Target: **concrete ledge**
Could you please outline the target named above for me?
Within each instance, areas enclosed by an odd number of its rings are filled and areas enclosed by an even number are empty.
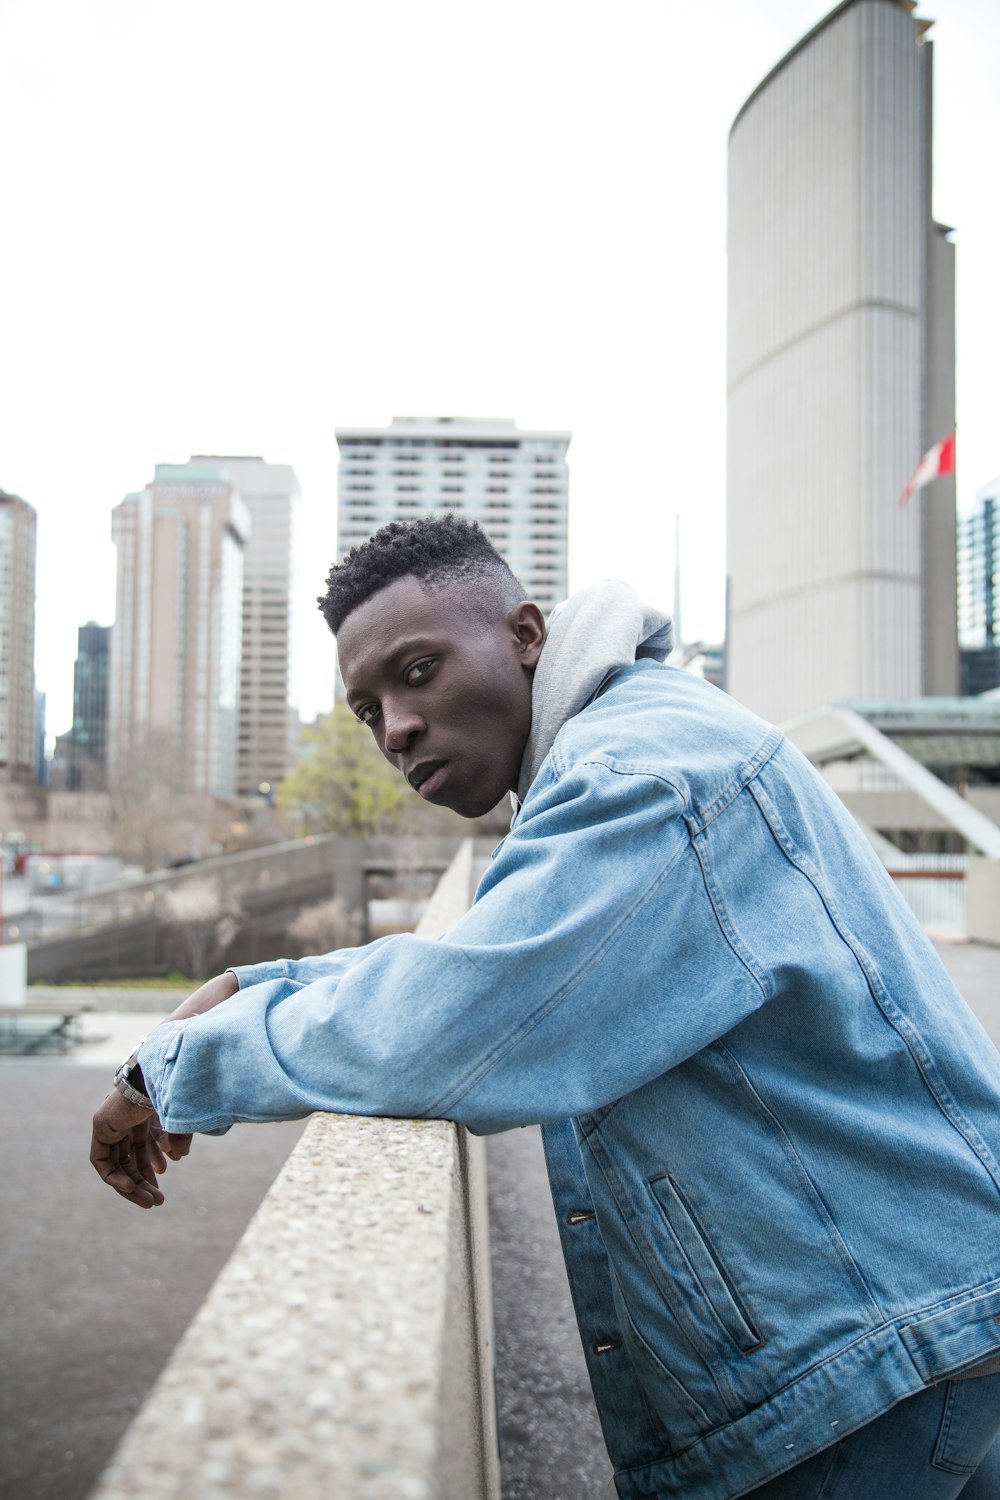
[[[492,1372],[492,1328],[483,1144],[449,1122],[316,1115],[177,1349],[91,1497],[97,1500],[234,1500],[495,1500],[500,1495]],[[421,931],[428,937],[445,930],[469,903],[472,843],[463,846],[441,883]]]

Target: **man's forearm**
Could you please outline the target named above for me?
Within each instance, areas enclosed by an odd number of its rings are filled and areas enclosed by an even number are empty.
[[[204,1013],[238,993],[239,985],[234,974],[227,971],[207,981],[188,997],[165,1019],[170,1020],[184,1019]]]

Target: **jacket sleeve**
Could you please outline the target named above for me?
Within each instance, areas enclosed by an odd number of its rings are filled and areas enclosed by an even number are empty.
[[[324,955],[307,957],[299,960],[282,959],[253,965],[231,966],[229,970],[236,978],[240,991],[276,979],[290,979],[298,983],[310,983],[318,979],[339,979],[349,969],[389,939],[380,938],[369,944],[359,947],[338,949]]]
[[[219,1129],[234,1121],[292,1118],[314,1110],[457,1119],[480,1133],[566,1117],[612,1102],[706,1045],[761,1002],[762,995],[721,938],[712,947],[711,962],[729,968],[724,983],[713,984],[695,935],[714,919],[697,858],[692,852],[678,792],[660,776],[589,762],[559,774],[549,762],[536,779],[516,826],[481,885],[474,906],[446,937],[433,942],[404,934],[370,946],[336,971],[313,978],[309,967],[269,978],[163,1036],[154,1033],[139,1052],[143,1074],[165,1127],[178,1131]]]

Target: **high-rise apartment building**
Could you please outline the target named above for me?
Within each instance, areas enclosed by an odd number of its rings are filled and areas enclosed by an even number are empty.
[[[109,709],[109,790],[145,774],[171,780],[180,789],[219,796],[235,794],[242,623],[243,549],[251,525],[248,512],[237,488],[219,462],[156,465],[154,479],[142,492],[127,496],[112,512],[112,533],[117,549],[117,606],[111,645]]]
[[[974,509],[959,519],[958,540],[958,612],[963,694],[976,694],[1000,687],[1000,481],[999,477],[977,493]]]
[[[266,463],[261,457],[194,456],[191,465],[217,464],[237,489],[249,512],[251,527],[244,549],[242,643],[236,786],[240,795],[266,794],[275,789],[295,761],[298,738],[297,692],[294,677],[295,547],[300,488],[293,468],[287,465]]]
[[[845,0],[783,58],[746,101],[732,127],[729,149],[728,312],[728,561],[731,583],[728,652],[728,689],[750,707],[779,722],[840,699],[955,693],[958,680],[955,586],[955,477],[941,478],[901,507],[900,496],[922,453],[954,428],[954,253],[947,228],[934,222],[931,209],[932,47],[908,0]]]
[[[36,717],[34,667],[36,532],[36,511],[18,496],[0,490],[0,780],[34,782],[36,774]]]
[[[341,454],[338,487],[338,558],[386,524],[434,512],[452,511],[481,525],[532,598],[547,612],[567,594],[568,474],[566,456],[571,434],[557,431],[520,431],[513,420],[395,417],[390,427],[336,429]]]

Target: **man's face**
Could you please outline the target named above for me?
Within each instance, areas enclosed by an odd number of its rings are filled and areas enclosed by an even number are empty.
[[[515,785],[531,722],[531,681],[544,639],[544,627],[538,607],[523,603],[501,619],[493,619],[469,597],[474,585],[453,584],[426,590],[415,577],[402,577],[365,601],[342,622],[338,636],[339,663],[352,710],[372,731],[382,753],[426,800],[474,818],[490,810]]]

